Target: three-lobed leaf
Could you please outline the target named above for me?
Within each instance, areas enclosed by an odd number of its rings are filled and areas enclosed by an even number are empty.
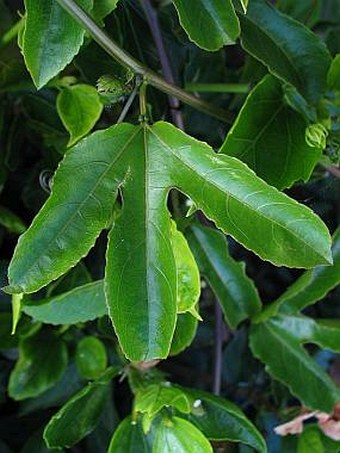
[[[299,204],[258,178],[245,164],[230,156],[218,155],[207,145],[188,136],[170,124],[159,122],[151,127],[122,124],[92,134],[67,152],[55,175],[51,195],[25,234],[20,238],[9,268],[9,291],[16,293],[36,291],[61,275],[80,260],[94,243],[101,230],[110,224],[117,191],[121,192],[123,204],[120,214],[109,233],[105,282],[105,294],[110,315],[124,352],[130,359],[135,361],[166,357],[169,353],[176,322],[177,304],[177,272],[171,237],[171,218],[166,204],[169,191],[174,187],[189,196],[197,206],[222,229],[248,248],[274,264],[301,267],[310,267],[331,262],[329,233],[322,221],[306,207]]]
[[[280,83],[274,76],[267,75],[254,89],[249,95],[236,120],[229,132],[221,148],[220,152],[240,159],[256,172],[256,174],[269,183],[281,190],[290,186],[295,182],[301,180],[307,181],[321,156],[322,148],[308,145],[305,138],[307,123],[302,116],[287,106],[284,97],[284,93]]]
[[[203,49],[213,51],[217,50],[224,45],[234,44],[240,33],[240,25],[231,0],[174,0],[173,2],[178,13],[180,22],[187,33],[190,39]]]
[[[25,24],[25,29],[23,37],[23,53],[26,65],[37,88],[41,88],[69,64],[78,52],[83,42],[85,31],[55,0],[25,0],[26,17]],[[79,5],[89,12],[93,5],[93,0],[78,0]]]

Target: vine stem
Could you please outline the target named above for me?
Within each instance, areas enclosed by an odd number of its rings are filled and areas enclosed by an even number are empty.
[[[122,65],[131,69],[136,74],[140,75],[148,83],[166,94],[175,97],[186,104],[214,117],[225,123],[232,123],[233,117],[231,113],[193,96],[177,86],[168,82],[146,66],[140,62],[117,45],[96,23],[74,0],[56,0],[78,23],[82,25],[93,38],[108,54]]]
[[[142,6],[144,10],[147,21],[156,46],[161,65],[163,75],[166,81],[174,85],[175,85],[175,80],[169,59],[166,51],[157,13],[149,0],[140,0]],[[171,111],[171,115],[173,122],[179,129],[184,130],[184,123],[182,113],[179,109],[180,108],[180,104],[177,98],[171,95],[168,95],[169,103]]]

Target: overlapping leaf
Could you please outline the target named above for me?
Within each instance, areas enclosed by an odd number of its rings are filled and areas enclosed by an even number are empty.
[[[307,124],[303,117],[287,106],[284,100],[284,94],[280,82],[273,76],[267,75],[255,88],[249,95],[226,139],[221,148],[220,152],[239,158],[255,171],[257,175],[264,179],[270,184],[281,190],[292,185],[296,181],[301,180],[308,181],[313,169],[321,156],[322,148],[314,147],[308,145],[305,138],[305,132]]]
[[[239,35],[240,31],[239,23],[231,0],[174,0],[174,4],[177,10],[181,24],[186,31],[190,39],[202,48],[210,51],[217,50],[224,45],[233,44]]]
[[[264,322],[252,325],[250,340],[250,345],[254,355],[264,362],[268,371],[274,378],[278,379],[288,386],[294,395],[301,400],[303,404],[309,408],[331,413],[334,406],[340,399],[340,391],[336,385],[326,373],[309,355],[301,345],[305,343],[313,343],[325,348],[338,352],[340,351],[340,329],[331,326],[323,325],[311,319],[300,316],[278,315]]]
[[[266,0],[252,0],[250,4],[246,15],[240,15],[242,33],[241,40],[243,48],[266,65],[272,73],[281,79],[294,85],[309,102],[316,103],[326,88],[326,78],[331,59],[326,47],[320,38],[303,25],[286,15],[281,13]]]
[[[141,424],[137,421],[135,421],[129,416],[123,420],[115,431],[112,438],[108,449],[108,453],[152,453],[152,448],[150,442],[144,434]]]
[[[258,178],[246,165],[232,157],[215,154],[209,146],[190,137],[169,124],[160,122],[151,127],[121,124],[93,134],[68,151],[54,178],[52,194],[28,230],[20,239],[9,269],[10,292],[34,292],[64,273],[85,255],[102,229],[109,225],[117,190],[121,191],[123,207],[109,234],[105,286],[108,309],[124,352],[131,360],[144,360],[167,357],[175,327],[177,307],[177,272],[171,237],[171,220],[166,204],[169,191],[174,187],[191,197],[195,204],[221,228],[247,247],[275,264],[302,267],[310,267],[331,262],[329,235],[324,223],[307,208],[299,204]]]
[[[85,31],[55,0],[25,0],[26,17],[24,34],[23,39],[23,52],[27,68],[30,72],[33,80],[38,89],[45,85],[48,81],[58,74],[65,66],[71,62],[73,58],[78,52],[84,39]],[[93,0],[78,0],[79,5],[86,10],[90,10],[93,5]]]
[[[224,235],[216,230],[202,227],[198,225],[193,225],[188,232],[188,238],[196,259],[202,273],[207,279],[220,303],[225,317],[228,323],[234,328],[243,320],[256,314],[260,309],[261,303],[256,289],[253,282],[246,275],[243,265],[233,260],[228,251],[228,244]]]

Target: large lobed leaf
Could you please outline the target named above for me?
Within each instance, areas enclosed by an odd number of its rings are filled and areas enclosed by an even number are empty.
[[[306,141],[305,134],[307,123],[302,116],[287,106],[284,97],[284,93],[280,83],[274,76],[267,75],[254,89],[249,95],[238,116],[233,126],[230,130],[221,148],[220,152],[240,159],[256,172],[256,174],[280,190],[291,186],[295,181],[302,180],[307,181],[321,156],[322,148],[309,146]]]
[[[209,146],[190,137],[169,124],[161,122],[151,127],[121,124],[93,134],[68,151],[55,176],[51,195],[25,234],[20,238],[9,268],[9,291],[16,293],[36,291],[64,273],[84,256],[92,246],[101,230],[109,224],[118,188],[123,202],[122,209],[109,234],[105,286],[108,309],[124,352],[132,360],[144,360],[167,357],[176,323],[177,303],[177,270],[173,251],[170,216],[166,206],[169,190],[174,187],[189,196],[200,209],[222,229],[248,248],[274,264],[301,267],[310,267],[331,262],[329,233],[321,220],[306,207],[299,204],[258,178],[245,164],[230,156],[216,155]]]
[[[271,72],[284,81],[293,84],[309,102],[316,104],[325,90],[327,73],[331,60],[330,55],[326,47],[319,37],[303,25],[286,15],[281,13],[266,0],[252,0],[250,4],[246,15],[240,15],[241,27],[241,42],[245,50],[265,64]]]

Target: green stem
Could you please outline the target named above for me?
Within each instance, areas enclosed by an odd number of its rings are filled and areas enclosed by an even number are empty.
[[[18,34],[24,25],[24,20],[25,19],[21,18],[1,37],[0,44],[0,48],[4,47],[8,44],[14,39],[15,39]]]
[[[226,123],[231,123],[233,119],[233,114],[210,104],[186,92],[182,89],[168,82],[122,49],[112,40],[74,0],[56,0],[75,20],[82,25],[93,38],[108,54],[122,65],[131,69],[134,73],[142,76],[145,81],[166,94],[176,97],[183,102]]]
[[[187,83],[185,87],[186,90],[194,92],[201,92],[232,93],[248,93],[250,90],[250,84],[240,84],[234,83],[236,84],[226,83]]]

